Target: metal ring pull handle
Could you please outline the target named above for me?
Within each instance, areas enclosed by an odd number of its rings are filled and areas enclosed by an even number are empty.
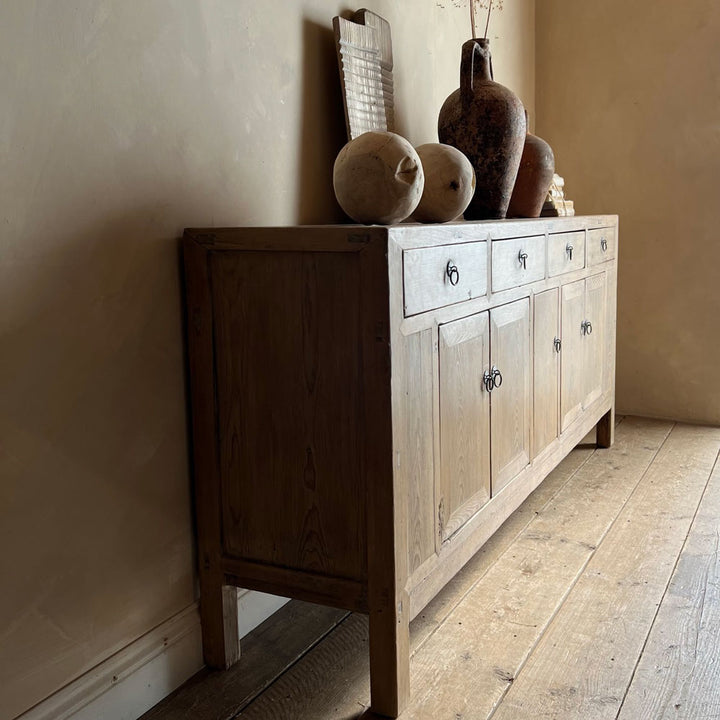
[[[608,242],[606,238],[607,237],[602,237],[600,242],[602,251],[606,253],[608,246]]]
[[[448,278],[451,285],[456,286],[459,281],[459,271],[456,265],[455,266],[451,260],[449,260],[446,267],[446,274]]]
[[[566,252],[568,256],[570,261],[572,261],[573,257],[573,252],[574,248],[572,244],[568,243],[566,246]]]
[[[582,322],[581,327],[583,335],[587,335],[592,334],[592,325],[590,321],[586,320]]]
[[[503,379],[502,374],[496,366],[493,366],[491,371],[494,388],[498,388],[502,385]]]
[[[561,341],[560,339],[556,337],[553,342],[556,353],[560,353],[561,349]]]
[[[527,269],[526,266],[526,261],[528,257],[528,254],[522,250],[520,250],[518,255],[518,259],[524,270]]]
[[[488,393],[491,393],[495,386],[493,377],[488,371],[484,371],[483,380],[485,388]]]

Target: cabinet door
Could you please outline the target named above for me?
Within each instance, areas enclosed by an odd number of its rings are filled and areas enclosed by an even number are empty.
[[[492,391],[491,406],[491,459],[492,493],[497,493],[530,462],[530,377],[531,369],[530,346],[530,320],[529,297],[521,300],[490,310],[491,340],[491,365],[502,374],[502,384]]]
[[[561,378],[561,431],[565,430],[581,413],[587,385],[583,365],[584,356],[583,331],[583,323],[585,319],[585,280],[581,280],[562,286],[561,323],[562,327]]]
[[[585,321],[590,323],[582,341],[583,347],[584,391],[583,408],[588,407],[601,396],[603,389],[603,373],[605,349],[604,335],[606,331],[606,277],[605,272],[591,277],[585,281]]]
[[[534,296],[533,331],[533,456],[534,458],[558,436],[559,428],[559,362],[561,345],[555,345],[560,336],[559,319],[559,288],[554,288],[538,294]]]
[[[446,540],[490,499],[490,431],[489,427],[490,397],[483,384],[483,372],[489,368],[489,346],[488,313],[484,312],[470,317],[439,326],[439,385],[440,439],[439,513],[441,540]]]

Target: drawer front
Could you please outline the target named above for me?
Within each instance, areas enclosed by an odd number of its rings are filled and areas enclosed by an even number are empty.
[[[598,264],[614,258],[616,253],[616,241],[615,228],[601,228],[588,230],[587,240],[588,248],[588,264],[589,266]]]
[[[484,295],[487,291],[487,243],[483,241],[405,250],[403,256],[404,313],[406,317]]]
[[[492,241],[492,291],[496,292],[544,279],[545,275],[545,254],[546,240],[545,235],[540,235],[521,238]]]
[[[572,271],[582,269],[585,265],[585,231],[553,234],[549,235],[549,250],[548,255],[549,277]]]

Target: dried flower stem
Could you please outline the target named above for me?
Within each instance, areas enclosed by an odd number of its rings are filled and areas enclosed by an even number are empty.
[[[485,30],[484,37],[484,39],[487,39],[490,17],[491,12],[493,3],[492,4],[492,0],[490,0],[489,4],[488,5],[488,12]],[[472,0],[471,1],[471,7],[472,5]]]
[[[470,11],[471,29],[472,33],[471,37],[476,38],[475,10],[475,0],[469,0]]]

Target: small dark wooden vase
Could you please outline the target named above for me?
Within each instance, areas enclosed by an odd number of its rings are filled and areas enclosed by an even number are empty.
[[[493,80],[489,39],[473,39],[463,43],[460,73],[460,87],[447,98],[440,111],[438,126],[439,142],[455,146],[468,157],[476,171],[476,188],[474,196],[463,216],[467,219],[500,219],[506,217],[526,137],[525,111],[519,98],[511,91]]]
[[[553,151],[548,143],[535,135],[528,133],[525,142],[520,164],[507,215],[514,218],[532,218],[539,217],[554,175],[555,164]]]

